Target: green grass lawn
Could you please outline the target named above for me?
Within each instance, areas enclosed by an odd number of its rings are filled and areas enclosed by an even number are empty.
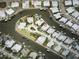
[[[35,37],[32,33],[25,29],[20,30],[18,29],[19,30],[15,30],[23,36],[34,41],[37,39],[36,34]]]

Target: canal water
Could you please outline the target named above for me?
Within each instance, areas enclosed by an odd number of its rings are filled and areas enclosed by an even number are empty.
[[[46,54],[47,58],[50,59],[63,59],[59,56],[58,56],[55,54],[51,52],[47,52],[46,49],[34,42],[28,39],[23,39],[23,37],[15,31],[15,24],[19,18],[25,15],[33,15],[37,13],[42,15],[45,21],[51,26],[55,25],[57,29],[57,30],[61,31],[65,31],[68,33],[66,34],[72,37],[75,36],[77,39],[77,37],[69,32],[68,31],[68,30],[63,29],[58,25],[60,24],[58,24],[51,19],[49,19],[49,13],[46,11],[41,11],[37,9],[38,10],[33,10],[35,9],[31,10],[25,10],[12,17],[10,21],[4,23],[0,22],[0,31],[6,34],[9,34],[14,37],[17,41],[24,42],[26,43],[26,45],[32,46],[30,47],[36,51],[41,51]]]

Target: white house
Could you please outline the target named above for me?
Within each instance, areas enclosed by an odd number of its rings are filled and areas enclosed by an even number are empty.
[[[47,47],[51,48],[54,44],[54,43],[55,42],[51,41],[47,43]]]
[[[63,56],[67,56],[69,53],[69,49],[68,51],[67,49],[63,51],[62,54]]]
[[[79,25],[77,24],[73,24],[72,28],[75,30],[79,29]]]
[[[76,10],[72,7],[68,7],[66,10],[69,14],[74,12]]]
[[[1,19],[2,17],[6,17],[5,11],[4,10],[0,10],[0,15]]]
[[[78,15],[77,20],[79,20],[79,16]]]
[[[76,18],[79,16],[79,12],[78,11],[74,11],[71,15]]]
[[[74,6],[77,5],[79,5],[79,0],[72,0]]]
[[[74,41],[72,39],[68,37],[64,42],[64,43],[69,44],[70,44]]]
[[[47,31],[47,30],[50,26],[46,23],[41,27],[41,30],[46,31]]]
[[[52,1],[52,7],[58,7],[58,1]]]
[[[58,40],[64,41],[67,37],[64,35],[60,35],[58,38]]]
[[[29,0],[27,0],[22,3],[22,8],[25,9],[29,8]]]
[[[29,23],[33,23],[34,20],[33,17],[27,17],[27,22]]]
[[[59,32],[54,32],[52,35],[52,37],[54,37],[58,38],[59,37],[61,33]]]
[[[78,51],[79,49],[79,45],[76,45],[75,47]]]
[[[71,0],[67,0],[66,2],[65,0],[65,6],[71,6],[72,5],[72,1]]]
[[[13,7],[19,7],[19,2],[12,2],[11,5],[11,7],[15,8]]]
[[[59,9],[57,7],[53,7],[49,9],[53,12],[51,13],[55,13],[59,12]]]
[[[6,9],[5,11],[8,15],[12,15],[15,11],[14,10],[10,8],[11,9]]]
[[[37,24],[39,26],[40,26],[46,21],[42,20],[38,20],[34,23]]]
[[[51,34],[56,31],[54,30],[56,29],[54,29],[50,27],[47,31],[47,33]]]
[[[61,14],[60,13],[56,13],[55,15],[54,13],[55,18],[57,19],[61,18]]]
[[[32,52],[28,55],[31,57],[33,58],[31,59],[37,59],[35,58],[39,55],[35,52]]]
[[[68,19],[64,17],[63,17],[58,21],[65,23],[69,20]]]
[[[12,47],[15,42],[14,40],[7,40],[5,43],[5,47],[10,48]]]
[[[45,36],[42,36],[38,37],[38,38],[35,42],[41,45],[46,41],[46,37]]]
[[[20,53],[21,53],[22,56],[28,56],[28,55],[31,50],[23,48]]]
[[[50,4],[49,0],[47,0],[43,2],[44,6],[45,7],[49,7],[50,5]]]
[[[16,44],[10,49],[14,52],[18,52],[22,49],[22,45]]]
[[[26,25],[26,22],[22,22],[18,25],[18,29],[24,29]]]
[[[32,1],[32,5],[33,4],[35,8],[40,8],[41,6],[41,1]]]
[[[69,21],[65,24],[71,27],[73,24],[71,21]]]
[[[61,47],[59,46],[57,46],[53,49],[57,52],[59,52],[61,49]]]

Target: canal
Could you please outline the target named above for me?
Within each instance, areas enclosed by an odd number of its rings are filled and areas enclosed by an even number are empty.
[[[47,19],[48,21],[49,16],[48,12],[44,11],[41,11],[37,9],[38,10],[33,10],[35,9],[31,10],[25,10],[19,13],[12,17],[10,21],[6,22],[2,23],[4,22],[0,22],[0,31],[6,34],[8,34],[14,37],[14,39],[23,43],[24,41],[26,45],[31,46],[29,47],[36,51],[40,51],[44,53],[45,54],[46,54],[47,59],[64,59],[59,56],[51,52],[47,52],[46,50],[48,50],[43,47],[32,41],[28,39],[23,39],[23,37],[15,31],[15,25],[18,19],[23,16],[26,15],[34,15],[36,13],[41,14],[48,23]],[[51,22],[50,24],[52,24]]]

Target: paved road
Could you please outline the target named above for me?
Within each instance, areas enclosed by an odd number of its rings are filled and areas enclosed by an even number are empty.
[[[9,21],[5,23],[0,23],[0,31],[7,34],[10,34],[11,36],[14,36],[14,37],[17,41],[20,41],[20,42],[25,42],[25,44],[31,46],[30,48],[33,48],[35,51],[42,51],[43,53],[45,53],[48,59],[63,59],[62,58],[51,52],[47,52],[45,48],[32,41],[27,39],[23,39],[22,36],[15,31],[15,24],[16,22],[21,16],[24,16],[24,15],[32,15],[36,13],[40,14],[41,12],[45,19],[48,19],[48,18],[46,18],[48,15],[46,15],[46,12],[44,11],[44,13],[39,11],[39,10],[24,10],[23,12],[21,12],[19,14],[17,14],[17,16],[14,16],[12,17],[11,21]],[[45,14],[44,14],[45,13]],[[45,15],[46,15],[46,16]]]

